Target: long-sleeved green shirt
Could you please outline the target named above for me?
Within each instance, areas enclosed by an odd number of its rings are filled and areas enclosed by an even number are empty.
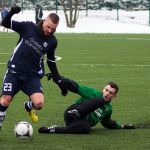
[[[87,117],[87,119],[91,126],[95,126],[98,122],[101,122],[104,127],[114,129],[118,129],[122,128],[122,125],[116,121],[114,121],[111,119],[112,111],[112,107],[109,101],[108,103],[107,103],[103,106],[90,113]],[[80,103],[86,101],[91,98],[95,98],[98,97],[102,98],[103,96],[102,92],[101,92],[97,90],[83,85],[79,85],[78,91],[77,94],[79,94],[81,96],[77,101],[76,99],[75,103]]]

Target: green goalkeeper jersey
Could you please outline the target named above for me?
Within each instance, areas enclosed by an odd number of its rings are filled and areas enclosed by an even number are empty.
[[[95,126],[97,123],[102,121],[102,119],[105,119],[108,123],[111,122],[112,107],[109,101],[108,103],[107,103],[103,106],[92,112],[87,116],[88,122],[89,122],[91,126]],[[94,98],[98,97],[102,98],[103,96],[102,92],[101,92],[97,90],[83,85],[79,85],[78,91],[77,94],[79,94],[81,96],[77,101],[76,99],[75,103],[80,103],[86,101],[90,98]],[[119,123],[115,121],[115,128],[121,128],[121,124],[119,124]]]

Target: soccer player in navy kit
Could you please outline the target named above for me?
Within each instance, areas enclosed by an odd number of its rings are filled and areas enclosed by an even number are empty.
[[[35,110],[39,110],[43,107],[44,103],[44,99],[42,87],[40,80],[44,75],[44,65],[43,61],[45,53],[47,56],[47,64],[50,70],[53,75],[53,81],[58,85],[61,90],[63,96],[65,96],[68,91],[65,85],[61,79],[55,61],[55,50],[57,46],[57,39],[53,34],[55,31],[59,22],[59,16],[54,13],[49,14],[48,16],[37,25],[32,22],[26,21],[28,22],[19,22],[11,20],[11,17],[15,14],[19,13],[22,9],[19,7],[12,7],[9,13],[2,21],[2,25],[7,28],[9,28],[17,32],[20,36],[19,40],[8,63],[8,68],[4,78],[2,90],[2,95],[0,101],[0,127],[1,127],[5,117],[6,111],[14,96],[21,90],[29,96],[29,100],[24,104],[26,110],[30,115],[33,122],[38,122],[38,117],[35,112]]]

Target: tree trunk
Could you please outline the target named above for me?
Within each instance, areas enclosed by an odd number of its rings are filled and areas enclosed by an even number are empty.
[[[79,9],[81,5],[83,0],[68,0],[70,1],[66,0],[60,0],[61,5],[62,5],[65,16],[66,22],[67,27],[72,28],[74,28],[78,18],[78,16],[80,9]]]

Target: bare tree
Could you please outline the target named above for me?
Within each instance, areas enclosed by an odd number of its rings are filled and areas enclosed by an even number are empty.
[[[78,18],[79,13],[83,0],[60,0],[60,4],[62,5],[65,16],[66,22],[67,27],[74,28]]]
[[[0,7],[2,7],[6,6],[7,2],[7,0],[1,0]]]

